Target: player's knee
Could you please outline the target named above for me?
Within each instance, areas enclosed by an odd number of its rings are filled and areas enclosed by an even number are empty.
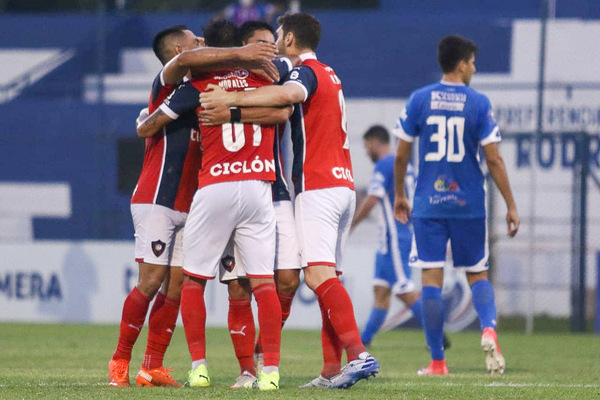
[[[162,283],[162,279],[154,276],[150,276],[140,280],[137,286],[139,291],[145,296],[149,298],[153,298],[161,287]]]
[[[469,285],[470,286],[471,286],[477,282],[483,280],[488,280],[488,276],[487,271],[481,271],[483,272],[472,273],[468,273],[466,274]]]
[[[278,292],[289,295],[293,295],[298,288],[300,284],[300,280],[299,273],[289,273],[278,277],[277,282],[277,288]]]
[[[230,298],[235,299],[242,299],[251,297],[251,293],[248,288],[241,284],[239,280],[233,280],[228,283],[228,293]]]

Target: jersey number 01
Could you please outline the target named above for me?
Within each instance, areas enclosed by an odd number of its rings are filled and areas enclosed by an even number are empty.
[[[245,144],[245,135],[244,128],[246,124],[242,123],[227,123],[222,125],[222,137],[224,148],[231,152],[238,152]],[[261,126],[257,124],[252,124],[253,132],[253,146],[258,147],[262,140],[262,133]]]

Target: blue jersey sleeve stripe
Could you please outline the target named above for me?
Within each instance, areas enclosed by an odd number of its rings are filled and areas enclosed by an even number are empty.
[[[501,141],[501,137],[500,135],[498,126],[496,126],[484,139],[480,141],[480,146],[485,146],[492,143],[496,143]]]
[[[414,137],[407,134],[404,130],[401,123],[393,130],[393,134],[400,139],[406,142],[410,143],[414,142]]]

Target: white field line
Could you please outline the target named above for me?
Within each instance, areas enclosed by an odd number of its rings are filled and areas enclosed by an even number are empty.
[[[393,383],[394,386],[407,387],[432,386],[457,387],[473,387],[524,388],[547,388],[600,389],[600,384],[561,384],[534,382],[530,383],[522,382],[503,382],[481,383],[466,383],[444,382],[437,382],[427,379],[425,379],[420,382],[401,382]],[[81,382],[39,382],[35,383],[28,383],[24,385],[14,385],[0,384],[0,388],[14,388],[23,386],[30,387],[89,387],[104,386],[108,387],[108,383],[102,382],[91,383]]]

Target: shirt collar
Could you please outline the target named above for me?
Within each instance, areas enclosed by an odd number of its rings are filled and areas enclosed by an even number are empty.
[[[446,81],[442,79],[440,82],[442,84],[452,86],[467,86],[463,83],[457,83]]]
[[[317,59],[315,52],[309,52],[301,54],[300,53],[299,57],[301,60],[303,62],[309,59]]]

